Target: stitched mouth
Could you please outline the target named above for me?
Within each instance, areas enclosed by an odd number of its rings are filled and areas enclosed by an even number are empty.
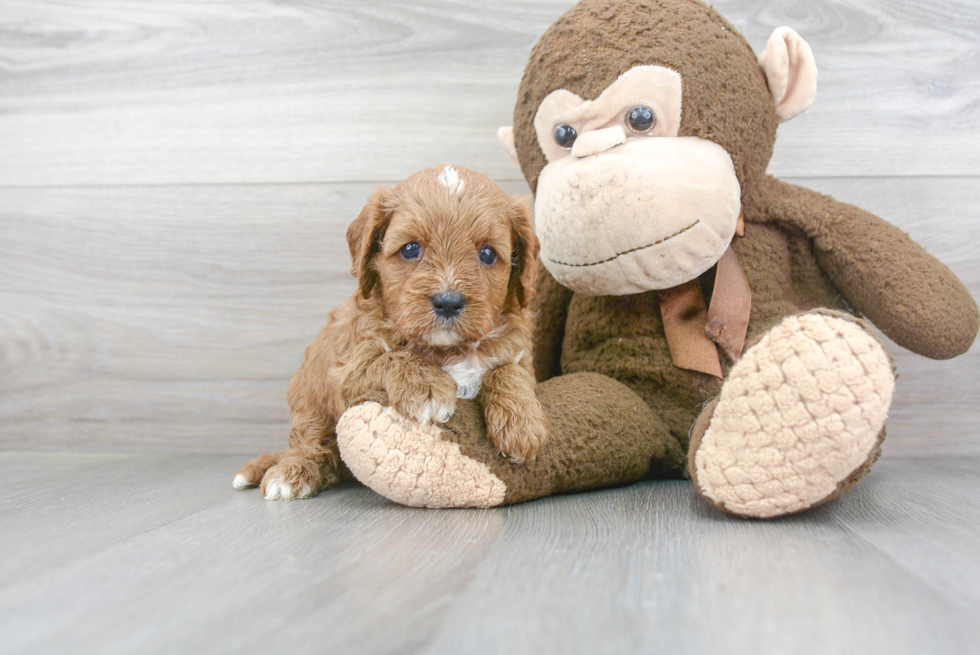
[[[690,230],[700,223],[699,219],[693,223],[672,234],[646,245],[633,248],[616,254],[616,255],[600,261],[585,263],[568,263],[555,260],[549,260],[554,263],[565,266],[574,267],[585,267],[594,266],[610,262],[621,256],[633,253],[657,246],[678,236]]]

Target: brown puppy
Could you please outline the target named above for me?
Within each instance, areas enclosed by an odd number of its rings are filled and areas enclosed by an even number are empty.
[[[379,188],[346,232],[359,291],[332,312],[327,325],[306,352],[305,359],[287,391],[292,427],[287,450],[253,459],[234,478],[236,489],[259,485],[266,499],[307,498],[339,480],[340,462],[335,433],[336,421],[349,406],[371,392],[386,391],[391,405],[402,414],[422,422],[446,422],[455,411],[456,398],[481,398],[489,437],[504,455],[519,462],[532,458],[547,438],[546,419],[536,398],[531,346],[533,324],[529,304],[537,273],[538,241],[533,230],[527,200],[508,196],[486,176],[460,167],[441,166],[419,172],[393,188]]]

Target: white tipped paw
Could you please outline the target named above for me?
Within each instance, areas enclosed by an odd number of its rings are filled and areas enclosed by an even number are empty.
[[[455,402],[447,403],[433,399],[416,404],[402,403],[400,409],[396,409],[404,416],[421,424],[426,425],[432,423],[445,423],[452,417],[455,412]]]
[[[417,418],[420,422],[425,423],[433,422],[444,423],[448,421],[453,415],[455,411],[455,404],[447,405],[441,404],[434,400],[429,400],[423,407]]]
[[[266,500],[289,500],[306,498],[314,495],[310,487],[304,486],[298,489],[278,478],[275,478],[266,482],[264,496]]]
[[[277,479],[267,482],[265,490],[265,500],[289,500],[294,498],[293,491],[290,485]]]
[[[458,387],[454,379],[440,368],[428,367],[417,370],[396,370],[386,384],[386,389],[391,405],[402,415],[424,424],[433,423],[443,423],[449,420],[455,412]]]
[[[250,483],[242,474],[237,474],[233,481],[233,488],[241,490],[244,489],[257,486],[256,484]]]

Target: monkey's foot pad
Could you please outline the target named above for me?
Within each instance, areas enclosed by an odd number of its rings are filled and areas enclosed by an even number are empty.
[[[499,505],[505,500],[506,485],[490,471],[486,465],[463,455],[458,444],[441,439],[441,429],[432,424],[421,425],[404,417],[393,409],[373,402],[369,402],[349,408],[341,417],[336,429],[341,456],[352,473],[360,482],[388,499],[406,505],[420,507],[490,507]]]
[[[692,443],[691,475],[702,495],[722,510],[745,517],[768,518],[801,511],[836,497],[864,474],[877,455],[883,426],[891,402],[895,380],[891,358],[876,337],[857,319],[837,312],[813,312],[786,318],[753,346],[733,368],[724,385],[706,431]]]

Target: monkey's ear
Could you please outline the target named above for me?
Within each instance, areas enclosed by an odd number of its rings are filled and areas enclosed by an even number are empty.
[[[358,279],[359,290],[364,297],[368,297],[372,289],[378,280],[378,273],[371,265],[371,259],[379,252],[382,240],[391,218],[389,203],[392,193],[391,188],[381,187],[375,191],[357,217],[348,227],[347,236],[352,261],[351,274]]]
[[[527,199],[519,196],[512,198],[511,220],[512,240],[511,272],[509,286],[509,293],[514,293],[521,308],[525,308],[529,303],[535,287],[537,275],[537,265],[540,248],[540,244],[533,227],[531,207]]]
[[[504,148],[510,159],[516,166],[520,167],[520,165],[516,149],[515,142],[514,131],[512,126],[506,126],[498,128],[497,136]]]
[[[779,122],[785,122],[806,111],[813,103],[816,93],[817,70],[811,48],[799,34],[789,27],[778,27],[772,34],[768,41],[766,48],[759,57],[759,63],[767,79],[769,89],[774,101]]]

